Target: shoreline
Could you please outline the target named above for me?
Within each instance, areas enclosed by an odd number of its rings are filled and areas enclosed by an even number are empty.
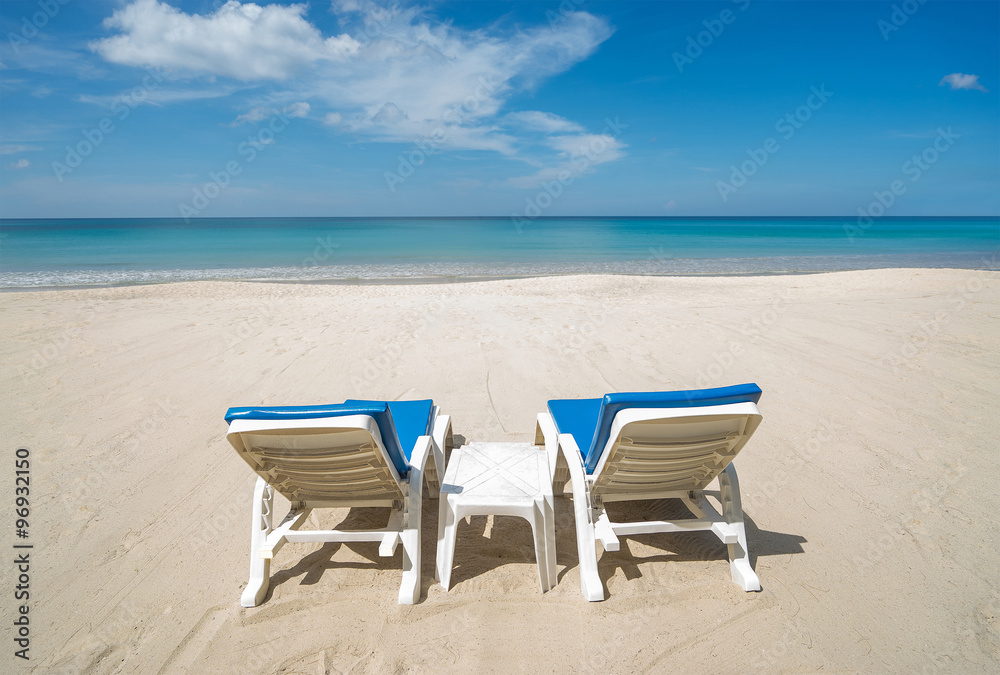
[[[115,223],[42,220],[21,226],[4,227],[4,259],[0,269],[0,288],[29,288],[121,286],[207,279],[362,285],[452,283],[474,280],[540,277],[573,274],[615,274],[665,276],[745,276],[897,268],[994,268],[1000,266],[1000,219],[908,218],[849,227],[839,220],[787,219],[546,219],[529,228],[509,229],[489,220],[435,219],[336,220],[310,219],[267,220],[235,218],[195,225],[125,219]]]
[[[88,284],[0,286],[0,293],[45,292],[64,290],[75,290],[144,287],[188,283],[236,283],[335,286],[417,286],[462,284],[512,280],[581,277],[689,278],[741,278],[807,276],[853,272],[892,270],[919,270],[1000,271],[1000,267],[919,266],[898,266],[778,271],[745,271],[725,273],[715,272],[626,272],[582,271],[487,275],[452,275],[402,276],[366,278],[360,277],[344,277],[301,279],[238,277],[225,277],[183,278],[146,281],[125,281],[117,283],[100,283]],[[164,270],[170,272],[183,270]]]

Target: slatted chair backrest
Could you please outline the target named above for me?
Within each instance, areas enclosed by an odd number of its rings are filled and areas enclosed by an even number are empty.
[[[723,405],[680,408],[626,408],[616,414],[610,426],[609,437],[594,472],[592,494],[609,501],[628,499],[651,499],[673,493],[704,489],[729,464],[750,438],[761,422],[762,417],[755,403],[744,402]]]
[[[683,390],[659,392],[631,392],[613,393],[605,395],[601,401],[597,428],[591,438],[580,438],[576,439],[584,457],[587,473],[591,475],[603,457],[601,453],[611,437],[611,426],[618,413],[626,410],[664,408],[695,408],[745,402],[759,403],[762,391],[756,384],[748,383],[724,387],[695,390]]]
[[[295,420],[237,418],[232,420],[227,438],[240,455],[252,469],[277,491],[291,501],[330,505],[342,504],[360,506],[403,499],[402,480],[383,441],[383,436],[375,419],[369,415],[358,414]]]

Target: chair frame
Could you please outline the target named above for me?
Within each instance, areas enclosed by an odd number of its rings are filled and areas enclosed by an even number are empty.
[[[600,541],[605,551],[620,551],[619,536],[664,532],[710,531],[727,545],[733,581],[747,592],[761,590],[760,581],[750,563],[738,478],[732,460],[760,424],[760,414],[753,402],[732,404],[678,408],[637,408],[621,410],[616,416],[601,459],[593,474],[587,476],[582,455],[573,434],[559,433],[552,415],[547,412],[538,414],[536,422],[535,444],[544,446],[553,467],[554,494],[563,494],[566,482],[571,482],[573,499],[582,593],[589,602],[605,600],[604,589],[598,573],[596,543]],[[623,429],[630,423],[662,419],[731,414],[742,411],[754,418],[747,423],[752,425],[729,453],[724,466],[717,476],[720,490],[710,491],[703,489],[638,491],[634,493],[608,492],[602,482],[609,459]],[[658,499],[679,498],[696,517],[665,521],[611,522],[603,503],[613,501]],[[716,497],[722,506],[721,514],[707,499],[707,494]]]
[[[241,606],[254,607],[262,603],[269,589],[270,564],[276,553],[287,543],[340,542],[380,542],[379,557],[392,557],[399,543],[403,546],[402,579],[398,597],[399,604],[416,604],[421,593],[421,513],[423,486],[426,481],[431,498],[438,498],[445,465],[445,451],[453,444],[450,416],[439,414],[439,406],[433,406],[431,434],[418,437],[410,456],[408,476],[401,478],[383,445],[378,427],[374,419],[367,415],[285,420],[232,420],[228,437],[239,452],[239,447],[231,438],[242,433],[257,431],[289,431],[299,428],[353,429],[367,431],[371,436],[384,464],[381,468],[392,477],[385,487],[397,493],[393,499],[366,499],[347,496],[337,500],[292,501],[289,512],[276,527],[273,523],[273,500],[275,488],[259,475],[253,494],[251,528],[250,573],[248,583],[241,595]],[[314,508],[391,507],[387,527],[371,530],[300,530]]]

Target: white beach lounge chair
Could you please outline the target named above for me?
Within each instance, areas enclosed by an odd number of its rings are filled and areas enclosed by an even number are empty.
[[[746,591],[760,591],[760,581],[750,565],[737,474],[731,462],[760,424],[762,417],[756,405],[762,392],[754,383],[714,389],[652,393],[616,393],[597,399],[549,400],[547,413],[538,414],[535,443],[543,444],[555,463],[555,492],[560,495],[567,478],[572,484],[582,592],[589,601],[604,600],[604,589],[597,570],[596,539],[601,541],[605,551],[619,551],[618,535],[709,530],[727,545],[733,580]],[[669,521],[611,522],[603,505],[609,501],[679,498],[696,517]],[[720,514],[706,498],[706,487],[718,478],[720,490],[714,494],[723,507]]]
[[[230,408],[225,417],[230,426],[227,439],[258,476],[253,499],[250,580],[241,597],[242,607],[258,606],[268,591],[270,560],[286,542],[380,542],[379,556],[392,556],[400,542],[403,548],[403,578],[399,593],[399,604],[415,604],[420,594],[421,497],[425,479],[432,496],[438,496],[444,469],[444,450],[452,442],[450,421],[431,400],[390,402],[347,400],[343,405]],[[367,531],[321,530],[300,530],[314,507],[392,507],[387,528]],[[292,502],[290,512],[275,528],[272,523],[274,490]]]

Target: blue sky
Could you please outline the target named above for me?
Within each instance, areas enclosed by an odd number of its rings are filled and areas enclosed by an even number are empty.
[[[992,1],[724,2],[478,2],[382,3],[363,0],[240,3],[235,0],[3,0],[0,11],[0,217],[142,217],[488,215],[854,215],[882,196],[889,215],[1000,215],[1000,3]]]

